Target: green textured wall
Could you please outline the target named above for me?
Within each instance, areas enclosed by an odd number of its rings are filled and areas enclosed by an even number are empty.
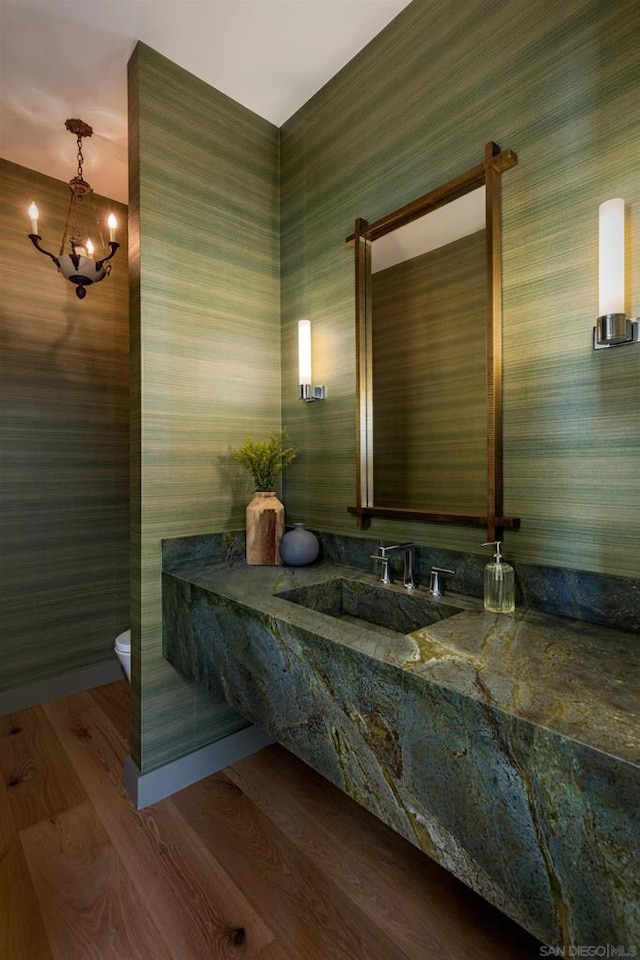
[[[358,215],[372,221],[479,162],[488,139],[517,151],[520,164],[503,175],[505,513],[522,517],[522,530],[507,535],[507,553],[524,561],[639,576],[637,534],[640,517],[637,411],[640,389],[640,347],[592,352],[591,333],[597,310],[597,206],[610,196],[625,196],[628,206],[629,312],[639,312],[640,185],[637,174],[640,121],[639,9],[635,2],[465,2],[416,0],[281,129],[278,155],[278,130],[141,45],[130,71],[133,359],[133,612],[134,758],[145,771],[235,729],[239,719],[181,680],[162,658],[160,628],[160,538],[242,528],[249,483],[228,465],[228,450],[247,433],[267,433],[283,422],[302,453],[283,478],[288,521],[301,520],[323,531],[358,534],[347,508],[355,499],[355,373],[353,251],[344,244]],[[436,525],[374,520],[370,535],[480,552],[478,530]],[[297,398],[297,320],[303,316],[314,321],[315,381],[328,389],[325,403],[303,404]],[[278,161],[280,165],[280,224],[278,220]]]
[[[244,721],[197,686],[186,683],[161,656],[161,538],[242,528],[251,485],[240,465],[230,463],[229,452],[248,432],[260,437],[280,427],[278,129],[141,44],[130,63],[130,197],[132,261],[133,469],[132,509],[133,757],[143,771],[151,769],[244,725]]]
[[[4,160],[0,162],[0,357],[0,485],[2,509],[1,557],[0,690],[12,690],[111,660],[115,636],[129,625],[129,453],[127,208],[121,204],[96,196],[95,209],[114,210],[119,222],[118,239],[121,244],[111,275],[79,301],[71,284],[61,278],[51,260],[34,251],[29,240],[28,204],[35,199],[40,209],[43,244],[57,254],[70,196],[67,184]]]
[[[517,151],[520,164],[503,175],[505,514],[522,517],[522,530],[506,534],[507,553],[519,560],[640,577],[640,433],[637,413],[640,401],[640,346],[592,352],[591,331],[597,312],[597,204],[611,196],[625,197],[628,211],[628,313],[640,313],[640,178],[640,7],[635,0],[550,1],[416,0],[281,129],[283,420],[302,453],[285,478],[284,496],[289,516],[326,531],[356,534],[355,522],[345,509],[355,498],[355,375],[353,251],[344,244],[358,215],[371,222],[479,162],[488,139]],[[482,553],[477,530],[375,520],[369,533],[384,539],[410,538],[422,543]],[[315,381],[327,385],[324,405],[296,402],[296,321],[305,315],[314,321]]]

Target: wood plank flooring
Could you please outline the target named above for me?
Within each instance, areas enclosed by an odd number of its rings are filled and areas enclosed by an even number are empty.
[[[143,811],[134,811],[122,787],[122,766],[127,750],[129,687],[123,681],[0,718],[0,959],[5,960],[327,960],[524,960],[540,957],[539,943],[278,745],[271,747]]]

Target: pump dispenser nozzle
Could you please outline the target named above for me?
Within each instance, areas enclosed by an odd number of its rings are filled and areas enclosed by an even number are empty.
[[[501,541],[492,541],[481,544],[484,546],[496,546],[496,551],[494,554],[494,558],[498,564],[502,561],[501,548]]]

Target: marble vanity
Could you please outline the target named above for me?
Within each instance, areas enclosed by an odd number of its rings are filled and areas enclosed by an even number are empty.
[[[638,636],[603,626],[519,608],[513,617],[486,614],[480,601],[450,595],[432,609],[432,622],[403,633],[393,625],[368,623],[361,613],[381,602],[375,576],[357,569],[323,562],[308,568],[248,567],[241,561],[219,562],[195,557],[174,559],[163,575],[165,657],[186,677],[203,684],[548,945],[640,945],[640,645]],[[401,584],[388,587],[389,607],[402,608],[406,595]],[[341,610],[345,581],[361,607]]]

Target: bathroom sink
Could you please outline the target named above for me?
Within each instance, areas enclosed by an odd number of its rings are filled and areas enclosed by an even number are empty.
[[[460,612],[463,607],[427,596],[424,592],[407,591],[401,586],[390,586],[347,578],[333,578],[326,581],[299,587],[276,594],[280,598],[341,620],[357,624],[387,634],[407,634]]]

